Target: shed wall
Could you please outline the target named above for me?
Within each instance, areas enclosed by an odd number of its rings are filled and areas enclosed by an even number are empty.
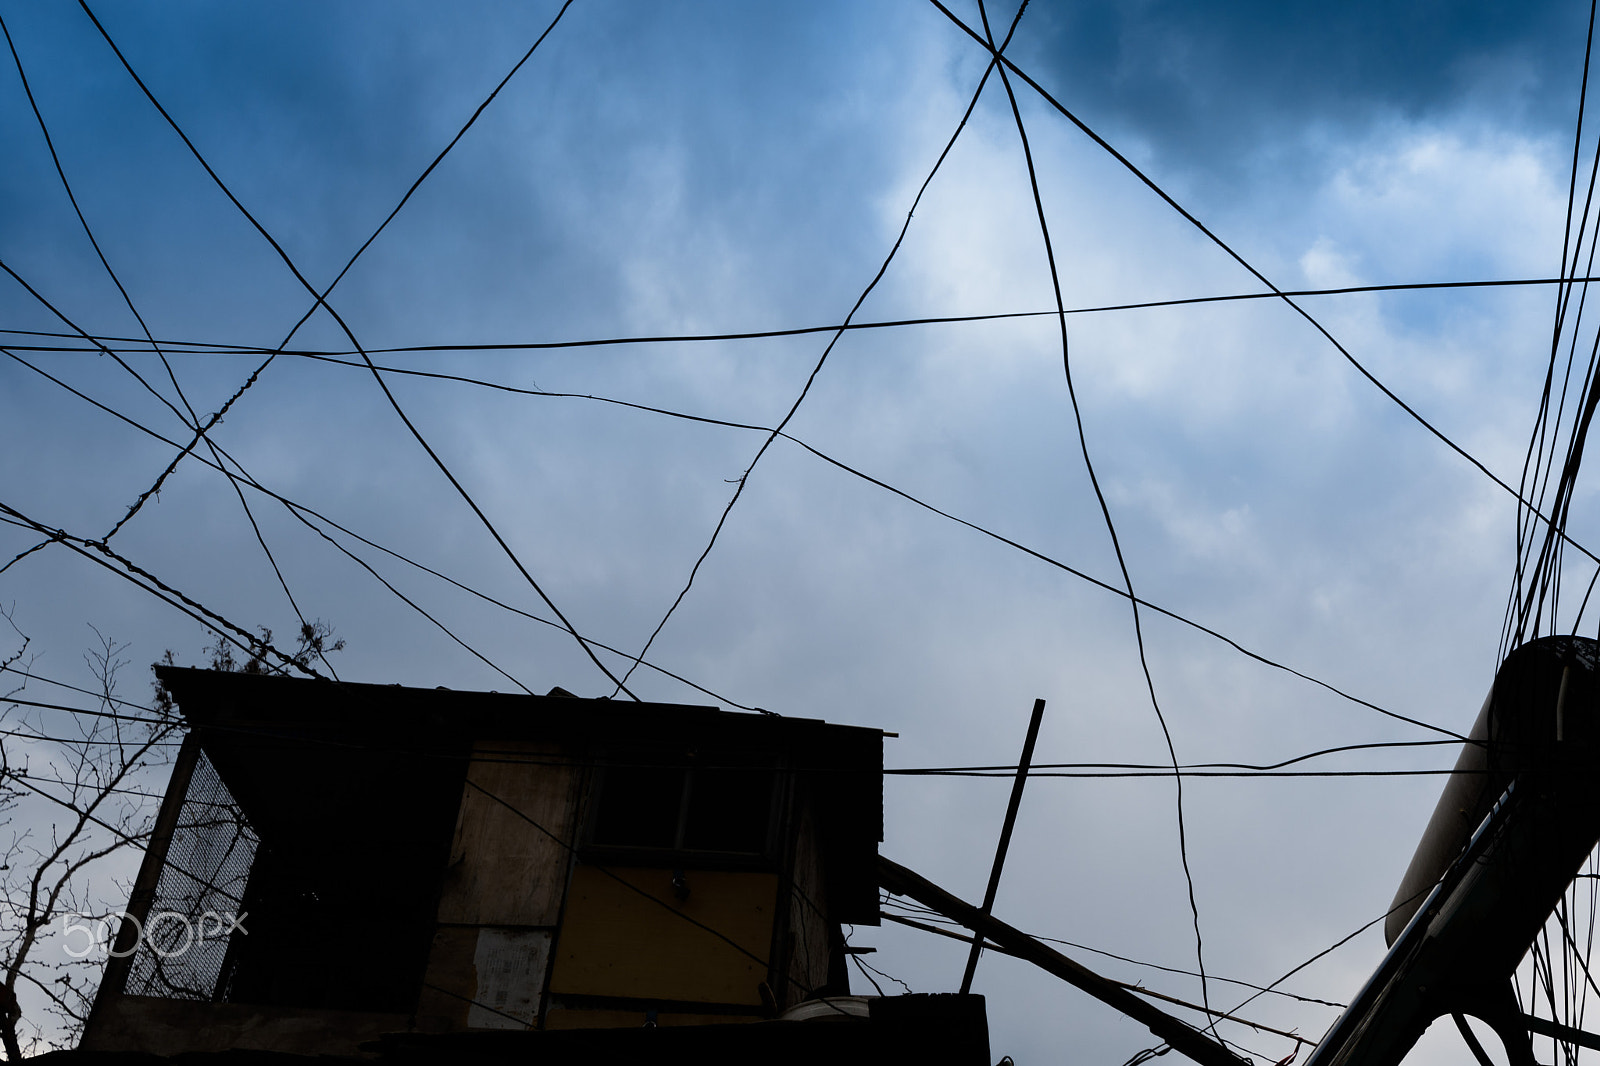
[[[549,743],[486,741],[475,745],[463,788],[449,863],[440,893],[438,919],[417,1010],[419,1028],[434,1030],[513,1028],[536,1024],[542,1004],[550,945],[560,918],[576,825],[581,773],[564,747]]]

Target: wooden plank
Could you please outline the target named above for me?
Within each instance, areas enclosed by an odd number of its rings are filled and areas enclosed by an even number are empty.
[[[562,840],[573,840],[579,769],[559,764],[564,754],[558,746],[544,743],[492,741],[477,744],[463,793],[450,862],[441,893],[437,920],[444,924],[507,926],[556,926],[568,867],[568,850],[529,823],[529,818]]]
[[[445,926],[437,929],[433,939],[416,1010],[418,1028],[426,1032],[456,1031],[466,1028],[469,1003],[477,989],[473,961],[478,931],[477,927]]]
[[[830,971],[833,924],[829,919],[821,851],[816,838],[815,822],[808,809],[802,812],[797,832],[789,905],[788,922],[790,949],[786,986],[778,991],[779,1004],[784,1010],[807,998],[827,984]]]

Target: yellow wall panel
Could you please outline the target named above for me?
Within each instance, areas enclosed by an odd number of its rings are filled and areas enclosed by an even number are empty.
[[[551,985],[553,993],[756,1005],[761,1003],[759,985],[766,980],[778,878],[768,872],[688,871],[689,898],[681,903],[672,895],[670,870],[608,867],[608,871],[581,863],[573,872]],[[708,927],[737,944],[742,951],[701,926]]]

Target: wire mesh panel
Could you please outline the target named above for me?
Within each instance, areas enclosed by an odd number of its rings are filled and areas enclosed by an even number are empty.
[[[243,898],[260,839],[203,751],[194,769],[155,890],[153,902],[143,922],[125,988],[126,994],[210,1001],[226,991],[219,988],[230,944],[246,917]]]

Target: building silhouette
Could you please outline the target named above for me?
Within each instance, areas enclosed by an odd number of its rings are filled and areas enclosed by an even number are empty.
[[[882,732],[803,719],[679,705],[425,689],[166,667],[157,671],[190,726],[79,1051],[229,1059],[264,1053],[434,1061],[521,1059],[619,1061],[657,1052],[715,1061],[876,1061],[902,1051],[929,1062],[987,1063],[987,1030],[981,996],[850,997],[844,925],[878,925],[878,843],[882,836]]]

